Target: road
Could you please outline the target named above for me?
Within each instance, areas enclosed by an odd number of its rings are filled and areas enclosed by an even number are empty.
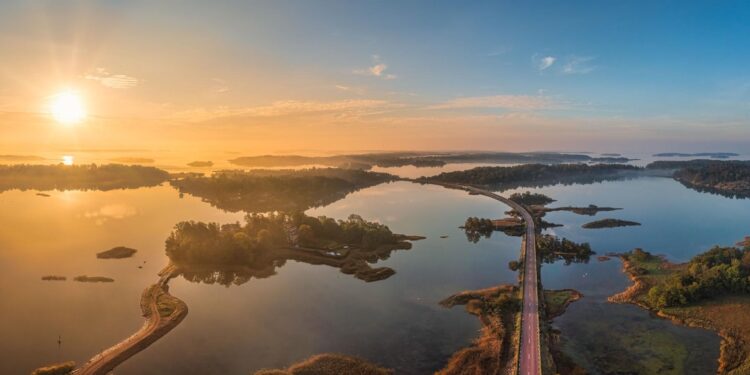
[[[147,288],[142,298],[142,305],[145,309],[144,314],[147,319],[142,328],[132,335],[119,343],[103,351],[92,358],[81,367],[72,373],[76,375],[107,375],[118,365],[149,346],[177,326],[187,314],[187,306],[181,301],[175,298],[175,309],[169,316],[162,316],[158,309],[159,295],[166,295],[172,298],[168,293],[167,283],[172,275],[162,275],[158,283]]]
[[[536,234],[535,223],[531,214],[521,205],[511,200],[486,190],[479,189],[474,187],[459,185],[463,189],[475,194],[486,196],[499,201],[511,207],[521,215],[526,224],[526,233],[523,240],[524,262],[523,299],[521,330],[521,340],[519,359],[519,375],[542,375],[539,322],[539,308],[536,245]]]

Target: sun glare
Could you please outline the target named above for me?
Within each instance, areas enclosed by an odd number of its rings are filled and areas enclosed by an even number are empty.
[[[53,118],[59,123],[67,125],[78,123],[85,119],[86,113],[83,101],[81,97],[77,92],[71,90],[67,90],[52,96],[50,107],[50,112]]]
[[[74,161],[74,156],[70,155],[64,155],[62,158],[62,163],[65,165],[69,165],[67,166],[73,165]]]

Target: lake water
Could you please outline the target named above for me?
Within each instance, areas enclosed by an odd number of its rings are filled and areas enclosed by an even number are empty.
[[[438,187],[399,182],[364,189],[328,206],[310,210],[308,214],[344,218],[353,212],[389,225],[394,232],[428,236],[409,250],[396,252],[379,264],[393,268],[397,274],[383,281],[367,283],[328,267],[288,261],[274,276],[231,287],[191,283],[179,277],[170,283],[172,294],[188,303],[190,314],[176,329],[117,369],[118,374],[208,373],[243,374],[266,367],[284,367],[317,353],[334,352],[358,355],[404,374],[425,374],[440,368],[454,351],[471,343],[480,324],[460,307],[446,309],[437,305],[440,300],[456,292],[516,281],[516,274],[507,269],[508,262],[517,258],[521,239],[498,233],[473,245],[458,228],[468,216],[501,217],[508,208],[492,200]],[[23,374],[43,364],[72,359],[80,363],[137,330],[143,324],[138,303],[142,290],[156,280],[156,274],[167,262],[162,245],[175,223],[184,220],[228,222],[242,220],[242,215],[223,212],[165,185],[154,188],[100,192],[52,192],[50,198],[19,191],[0,192],[0,320],[0,374]],[[546,220],[566,225],[549,231],[578,242],[587,241],[600,254],[640,247],[681,262],[715,244],[732,244],[750,232],[750,200],[736,200],[695,192],[667,178],[645,178],[634,180],[536,189],[559,200],[552,205],[599,205],[625,208],[591,217],[562,212],[548,214]],[[671,364],[705,375],[714,370],[720,341],[714,333],[681,327],[652,317],[637,307],[605,303],[605,298],[628,285],[619,261],[599,262],[593,260],[588,264],[543,266],[542,281],[547,289],[575,287],[586,296],[553,323],[561,330],[567,352],[594,373],[604,373],[616,354],[633,353],[631,363],[665,361],[666,356],[651,343],[666,343],[675,347]],[[642,222],[642,227],[589,230],[579,228],[582,223],[606,216]],[[140,250],[131,260],[98,260],[94,253],[121,245]],[[115,283],[95,284],[72,282],[72,277],[83,274],[113,277]],[[68,275],[67,282],[42,282],[39,277],[49,274]],[[602,336],[611,338],[602,349]]]

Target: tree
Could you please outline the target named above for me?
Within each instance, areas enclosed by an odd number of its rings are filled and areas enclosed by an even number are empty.
[[[301,224],[298,229],[298,235],[299,245],[309,247],[315,245],[315,234],[311,226],[305,224]]]

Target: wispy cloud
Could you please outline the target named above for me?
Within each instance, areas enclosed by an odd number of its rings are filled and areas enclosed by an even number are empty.
[[[123,74],[113,74],[102,68],[97,68],[95,72],[85,75],[84,78],[90,80],[94,80],[107,87],[117,89],[127,89],[132,88],[138,85],[139,81],[137,78]]]
[[[504,109],[522,111],[526,111],[548,109],[559,108],[559,104],[553,100],[546,96],[516,95],[496,95],[492,96],[488,96],[466,97],[458,98],[428,107],[430,109],[453,109],[476,108],[485,108]]]
[[[586,74],[597,68],[589,63],[594,59],[594,57],[586,56],[572,56],[567,58],[567,60],[563,66],[562,72],[566,74]]]
[[[361,116],[380,112],[398,106],[385,100],[365,99],[352,99],[326,102],[316,101],[305,101],[291,100],[277,101],[265,106],[243,107],[229,107],[225,106],[210,108],[201,107],[178,112],[168,117],[174,119],[198,122],[227,117],[246,117],[263,118],[308,115],[331,113],[341,117]]]
[[[383,62],[378,55],[373,55],[372,59],[373,61],[373,65],[365,69],[356,69],[352,72],[355,74],[374,76],[384,79],[391,80],[397,78],[397,76],[393,74],[389,74],[385,72],[388,68],[388,65]]]
[[[532,61],[537,68],[538,70],[542,71],[547,69],[553,66],[557,60],[557,58],[553,56],[546,56],[540,57],[536,55],[532,57]]]
[[[229,91],[229,88],[225,80],[220,78],[212,78],[211,81],[211,90],[213,93],[220,94],[225,93]]]
[[[363,95],[365,93],[365,89],[364,88],[348,86],[346,85],[337,84],[333,86],[340,91],[349,92],[359,95]]]

